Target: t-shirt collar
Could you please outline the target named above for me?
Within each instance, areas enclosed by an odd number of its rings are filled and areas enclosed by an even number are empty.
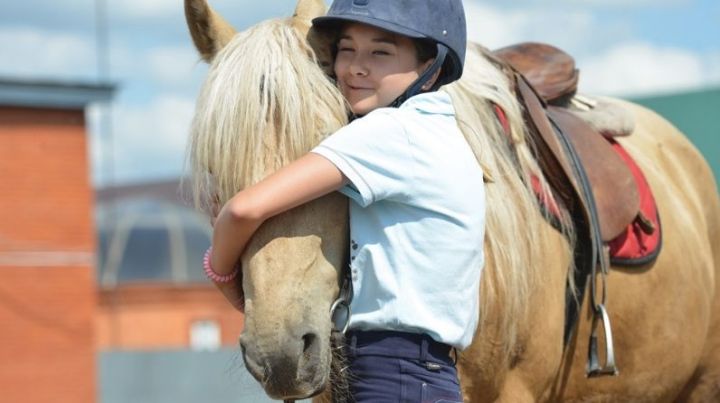
[[[412,108],[424,113],[454,115],[455,113],[452,103],[451,97],[446,92],[440,91],[435,91],[416,95],[410,98],[400,106],[400,109],[408,108]]]

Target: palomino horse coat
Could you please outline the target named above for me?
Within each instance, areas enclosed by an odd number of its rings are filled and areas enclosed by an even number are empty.
[[[525,134],[519,108],[502,75],[471,46],[463,80],[442,89],[452,95],[460,125],[487,177],[488,228],[485,244],[487,259],[481,290],[482,318],[472,346],[461,353],[458,363],[465,399],[474,402],[673,402],[720,402],[720,203],[712,173],[696,149],[672,125],[649,110],[633,104],[615,101],[634,116],[637,125],[631,136],[619,140],[643,170],[656,197],[664,230],[663,248],[657,260],[639,269],[613,268],[608,278],[608,308],[612,320],[619,376],[587,379],[584,372],[592,314],[586,299],[571,344],[563,346],[565,287],[570,274],[572,224],[566,223],[561,234],[543,219],[527,179],[530,173],[544,179],[532,157],[532,145]],[[267,21],[238,34],[202,0],[184,0],[192,39],[211,68],[198,103],[189,153],[195,176],[196,201],[204,207],[227,200],[235,193],[301,155],[346,122],[347,110],[338,92],[321,71],[331,65],[322,38],[310,31],[310,20],[326,11],[322,0],[302,0],[291,19]],[[319,393],[318,400],[329,399],[333,357],[329,309],[339,291],[339,273],[348,250],[347,202],[342,196],[330,195],[267,221],[257,233],[242,257],[246,312],[241,344],[246,366],[270,397],[284,399],[302,398]],[[491,111],[494,103],[507,110],[512,132],[509,142]]]

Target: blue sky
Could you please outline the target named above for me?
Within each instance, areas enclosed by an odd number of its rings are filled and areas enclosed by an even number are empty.
[[[580,90],[585,93],[624,96],[661,94],[710,87],[720,87],[720,0],[465,0],[470,39],[491,48],[495,48],[522,41],[544,41],[563,48],[576,57],[581,71]],[[110,81],[118,84],[118,92],[111,106],[90,108],[92,179],[95,184],[142,182],[176,177],[182,174],[186,138],[194,107],[194,100],[207,69],[199,60],[190,42],[180,0],[107,0],[110,62]],[[24,0],[5,3],[0,18],[0,76],[90,82],[101,80],[97,69],[95,0]],[[264,19],[289,15],[294,10],[295,0],[210,0],[211,4],[240,31]]]

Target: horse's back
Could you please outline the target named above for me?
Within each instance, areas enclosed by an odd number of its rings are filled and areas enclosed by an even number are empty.
[[[669,122],[653,111],[642,106],[627,102],[619,101],[635,115],[636,128],[632,136],[621,140],[622,144],[629,148],[633,148],[632,155],[638,159],[652,158],[652,162],[641,162],[641,166],[650,177],[656,174],[664,183],[673,185],[691,191],[690,196],[702,198],[704,208],[717,214],[718,204],[718,195],[712,170],[701,154],[688,138]],[[655,168],[656,172],[647,172]]]
[[[720,288],[718,284],[720,265],[720,203],[712,171],[700,153],[680,131],[659,115],[639,105],[618,101],[634,114],[636,127],[632,136],[617,139],[636,161],[644,173],[657,203],[662,229],[662,248],[656,260],[643,266],[631,268],[615,267],[608,276],[608,307],[613,327],[619,377],[587,380],[584,375],[590,320],[587,299],[579,328],[574,352],[565,363],[567,387],[557,391],[555,396],[567,401],[580,401],[589,396],[604,396],[603,401],[674,401],[681,395],[680,401],[719,401],[720,390]]]

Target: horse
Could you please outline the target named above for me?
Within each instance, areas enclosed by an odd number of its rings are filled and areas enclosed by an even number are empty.
[[[545,189],[549,185],[535,158],[535,146],[528,134],[521,107],[506,78],[477,45],[470,44],[463,79],[440,89],[450,94],[456,107],[458,123],[486,175],[487,230],[484,245],[486,265],[481,284],[481,318],[472,345],[458,355],[457,366],[466,402],[720,402],[720,200],[710,168],[684,135],[662,117],[636,104],[614,99],[610,101],[632,115],[636,123],[632,135],[617,139],[642,169],[655,197],[663,227],[663,248],[655,260],[635,269],[611,267],[605,288],[620,375],[612,377],[587,378],[584,364],[594,317],[589,295],[584,297],[572,338],[564,344],[566,286],[572,281],[575,227],[565,214],[553,226],[540,208],[532,177]],[[326,74],[332,63],[325,38],[312,30],[310,20],[327,12],[323,0],[300,0],[292,18],[267,20],[238,33],[203,0],[185,0],[185,13],[194,44],[210,69],[197,102],[188,149],[196,205],[208,211],[311,149],[324,138],[347,123],[348,109],[341,95]],[[333,335],[331,306],[339,295],[348,248],[348,200],[337,194],[331,194],[273,218],[262,225],[242,255],[242,285],[245,295],[245,325],[239,340],[246,367],[271,398],[290,400],[314,396],[316,402],[342,400],[343,365]],[[498,122],[495,105],[506,111],[508,128]]]

